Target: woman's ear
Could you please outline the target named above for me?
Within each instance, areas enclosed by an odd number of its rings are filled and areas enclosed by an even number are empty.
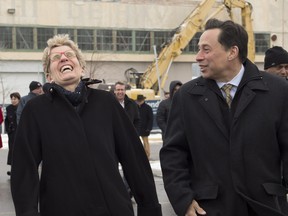
[[[82,68],[81,76],[83,76],[81,77],[85,76],[85,70],[86,69]]]
[[[46,78],[47,82],[52,83],[54,82],[50,74],[50,73],[46,75]]]

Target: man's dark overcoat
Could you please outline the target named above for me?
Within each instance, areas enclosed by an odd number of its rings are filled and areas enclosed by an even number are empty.
[[[245,69],[244,74],[232,103],[231,119],[223,118],[226,106],[229,117],[229,110],[220,91],[215,81],[200,77],[183,85],[173,98],[171,113],[169,118],[164,147],[160,150],[160,156],[165,188],[177,215],[184,216],[193,199],[197,200],[201,207],[206,211],[208,216],[250,216],[249,209],[262,216],[281,216],[288,215],[286,196],[287,191],[282,182],[282,175],[287,183],[288,177],[288,85],[286,80],[264,72],[260,72],[248,59],[244,65]],[[283,163],[283,172],[281,172],[281,163]]]
[[[139,136],[149,136],[153,126],[153,111],[150,105],[148,105],[145,101],[143,104],[139,105],[137,105],[139,110],[140,118],[140,127],[138,132]]]
[[[88,89],[81,104],[75,109],[67,99],[52,86],[45,94],[30,100],[24,108],[18,128],[15,141],[11,179],[12,194],[17,216],[38,216],[37,204],[39,198],[41,216],[130,216],[134,215],[131,201],[118,170],[118,160],[122,165],[123,170],[138,206],[138,215],[147,216],[154,215],[161,216],[161,206],[159,205],[151,169],[141,142],[135,129],[119,103],[111,93],[102,90]],[[38,168],[42,160],[41,173],[40,181],[38,177]]]

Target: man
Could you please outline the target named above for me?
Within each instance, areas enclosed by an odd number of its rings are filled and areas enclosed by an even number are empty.
[[[133,124],[136,129],[139,130],[140,126],[140,118],[138,108],[136,103],[126,95],[126,87],[124,83],[119,81],[115,83],[114,92],[115,95],[117,99],[126,112],[129,118]]]
[[[122,82],[119,81],[115,83],[114,88],[114,93],[118,101],[124,109],[130,120],[133,124],[135,129],[138,131],[140,128],[140,117],[137,105],[134,101],[135,100],[130,99],[126,94],[126,85]],[[129,195],[131,199],[133,196],[132,192],[125,177],[125,174],[123,174],[123,180]]]
[[[182,86],[182,82],[181,82],[177,80],[173,80],[175,81],[171,81],[169,88],[169,94],[170,96],[166,99],[160,102],[160,103],[157,110],[156,116],[156,120],[157,124],[161,130],[162,132],[162,138],[163,140],[166,129],[168,117],[172,101],[174,95],[177,90]]]
[[[32,81],[29,85],[29,87],[30,93],[29,91],[28,95],[21,97],[19,104],[17,108],[16,114],[17,116],[17,124],[19,124],[20,118],[21,115],[24,107],[28,101],[37,96],[43,94],[42,84],[40,82],[36,81]]]
[[[264,64],[264,68],[267,72],[275,74],[285,78],[288,79],[288,53],[286,50],[279,46],[275,46],[273,47],[268,49],[265,53]]]
[[[140,127],[138,133],[142,140],[144,147],[144,149],[149,160],[150,156],[150,147],[149,140],[148,138],[152,129],[153,125],[153,111],[151,107],[146,103],[145,102],[146,97],[143,95],[137,95],[136,104],[137,102],[140,116]]]
[[[215,19],[209,19],[198,43],[199,49],[196,59],[199,64],[203,76],[190,81],[182,86],[174,96],[168,122],[164,145],[160,152],[160,157],[165,189],[177,215],[186,216],[206,215],[213,216],[283,216],[288,214],[286,198],[287,190],[281,182],[282,175],[281,168],[281,161],[283,165],[283,177],[287,184],[288,178],[288,86],[286,81],[263,71],[259,71],[257,67],[247,59],[247,50],[248,36],[243,27],[231,21],[222,22]],[[232,87],[231,92],[226,90]]]

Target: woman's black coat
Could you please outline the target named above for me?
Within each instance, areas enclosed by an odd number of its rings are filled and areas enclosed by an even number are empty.
[[[82,103],[75,109],[67,99],[54,88],[52,84],[47,84],[48,91],[43,95],[37,97],[28,102],[23,111],[16,135],[11,176],[11,188],[17,216],[38,216],[38,200],[40,208],[41,216],[130,216],[134,215],[131,201],[118,170],[118,160],[121,164],[124,172],[138,206],[138,216],[161,216],[161,206],[159,205],[151,169],[140,140],[133,126],[119,103],[111,93],[88,88]],[[42,162],[40,180],[38,176],[39,164]]]
[[[17,106],[10,104],[10,105],[6,107],[5,127],[5,128],[8,135],[8,143],[9,149],[8,153],[7,164],[11,165],[12,161],[12,156],[14,141],[15,136],[17,127],[17,119],[16,114]]]

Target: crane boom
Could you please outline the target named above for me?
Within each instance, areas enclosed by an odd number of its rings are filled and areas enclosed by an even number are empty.
[[[212,8],[216,0],[203,0],[182,23],[177,29],[175,33],[170,42],[166,44],[159,54],[156,61],[154,60],[152,64],[148,67],[141,77],[140,81],[140,85],[142,89],[152,89],[157,83],[158,79],[157,72],[157,65],[158,67],[159,75],[162,79],[166,80],[165,74],[167,74],[171,64],[177,56],[181,55],[182,52],[189,43],[196,33],[202,28],[206,21],[208,14]],[[249,39],[248,48],[248,58],[254,62],[255,50],[254,34],[253,32],[251,15],[252,11],[252,7],[251,4],[243,0],[224,0],[223,4],[213,13],[209,17],[213,16],[218,13],[226,7],[231,18],[233,19],[232,14],[232,8],[241,8],[242,24],[247,31]],[[161,85],[165,84],[163,81]],[[164,86],[160,86],[159,89]]]

